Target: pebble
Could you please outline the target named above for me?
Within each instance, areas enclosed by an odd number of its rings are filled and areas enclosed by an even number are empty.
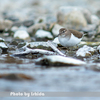
[[[26,27],[20,26],[22,27],[18,27],[20,28],[14,33],[14,38],[18,39],[22,39],[25,40],[30,39],[30,37],[27,31],[25,30],[27,30]]]
[[[18,28],[17,26],[13,26],[11,29],[11,31],[15,32],[19,29]]]
[[[55,39],[51,42],[58,44],[60,44],[59,39],[58,41],[58,37],[54,38]]]
[[[7,49],[8,48],[6,44],[5,45],[5,40],[1,38],[0,39],[0,48],[5,49]]]
[[[50,32],[43,30],[37,30],[35,34],[35,37],[38,38],[42,39],[43,38],[53,39],[53,37]]]
[[[8,20],[6,20],[0,19],[0,30],[9,30],[11,27],[13,23],[12,21]]]
[[[27,31],[23,30],[19,30],[14,33],[14,38],[18,39],[22,39],[25,40],[30,38],[30,37]]]
[[[97,15],[92,15],[91,18],[92,24],[97,25],[98,25],[100,20],[99,17],[95,16]]]
[[[85,57],[92,56],[94,54],[95,50],[95,49],[86,45],[83,46],[83,47],[77,50],[76,55],[77,56],[81,57]]]

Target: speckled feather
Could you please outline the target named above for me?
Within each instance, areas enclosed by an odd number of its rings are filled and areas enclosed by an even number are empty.
[[[75,37],[80,38],[82,38],[83,34],[75,30],[71,29],[69,29],[61,28],[59,31],[59,35],[63,34],[64,32],[65,36],[68,36],[68,34],[70,38],[71,34],[72,33]]]

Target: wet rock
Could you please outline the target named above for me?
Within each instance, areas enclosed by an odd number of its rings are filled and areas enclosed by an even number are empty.
[[[95,51],[95,49],[86,45],[85,44],[82,48],[78,49],[77,53],[76,51],[76,56],[83,57],[88,57],[93,55]]]
[[[23,22],[23,25],[27,27],[29,27],[33,25],[34,23],[34,21],[32,20],[27,20]]]
[[[64,27],[58,24],[55,24],[52,30],[53,35],[56,36],[59,34],[59,30]]]
[[[1,79],[5,79],[14,81],[21,80],[32,80],[34,79],[30,76],[23,74],[17,74],[11,73],[13,74],[1,74],[0,77]]]
[[[0,23],[0,30],[6,30],[10,29],[13,23],[12,21],[8,20],[2,20],[1,18]]]
[[[14,38],[18,39],[22,39],[25,40],[30,39],[30,37],[27,31],[26,32],[26,28],[22,26],[22,27],[19,28],[14,34]]]
[[[37,32],[35,34],[36,39],[39,41],[44,40],[53,39],[53,37],[50,32],[43,30],[37,30]]]
[[[80,60],[75,59],[73,58],[67,57],[56,55],[52,55],[50,56],[45,56],[41,58],[39,58],[36,60],[36,64],[50,66],[58,66],[62,65],[60,66],[66,65],[70,66],[70,65],[72,66],[75,65],[73,66],[77,65],[75,66],[82,65],[86,64],[86,63]]]
[[[33,49],[41,49],[48,50],[52,50],[52,49],[48,44],[47,42],[30,42],[27,46],[28,48]],[[57,46],[56,44],[55,46]]]
[[[82,12],[80,10],[79,11],[77,7],[60,7],[59,12],[58,10],[57,18],[58,24],[62,25],[63,26],[68,28],[72,28],[77,29],[77,30],[82,29],[82,28],[87,26],[87,22]]]
[[[100,19],[95,15],[91,15],[91,18],[92,24],[98,25],[100,21]]]

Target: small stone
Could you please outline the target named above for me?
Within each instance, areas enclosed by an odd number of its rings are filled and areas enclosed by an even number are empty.
[[[76,51],[76,56],[83,57],[88,57],[94,54],[95,50],[95,49],[86,45],[85,44],[82,48],[78,49],[77,53]]]
[[[100,19],[100,9],[98,9],[96,13],[96,14]]]
[[[30,37],[27,31],[26,32],[26,27],[21,26],[14,34],[14,38],[19,39],[24,39],[22,40],[30,39]]]
[[[43,30],[37,30],[36,34],[35,32],[35,38],[36,36],[37,40],[46,39],[52,39],[53,37],[50,32]]]
[[[23,25],[27,27],[29,27],[33,25],[34,23],[34,21],[32,20],[27,20],[23,22]]]
[[[10,29],[13,23],[12,21],[8,20],[0,20],[0,30],[6,30]]]
[[[4,42],[5,40],[1,38],[0,37],[0,42]]]
[[[92,32],[91,31],[93,32],[96,28],[96,25],[94,24],[88,24],[87,27],[83,28],[82,31],[87,32],[87,33],[89,36],[88,32]],[[94,34],[95,34],[95,33],[94,32]]]
[[[52,42],[57,44],[61,44],[60,43],[58,39],[58,37],[56,37]]]
[[[58,24],[55,24],[52,30],[53,35],[56,36],[59,34],[59,30],[64,27]]]
[[[7,49],[8,48],[4,42],[0,42],[0,48],[5,49]]]
[[[22,43],[19,43],[17,47],[20,48],[21,48],[27,44],[24,42],[20,42]]]
[[[91,18],[92,24],[98,25],[100,20],[96,15],[92,15]]]
[[[23,30],[19,30],[15,32],[14,37],[14,38],[18,39],[22,39],[25,40],[30,38],[28,33],[26,32],[28,31]]]
[[[11,29],[11,31],[15,32],[19,29],[18,28],[17,26],[13,26]]]
[[[60,66],[67,65],[73,65],[71,66],[75,65],[73,66],[77,65],[76,66],[80,65],[84,65],[87,64],[83,61],[72,58],[68,57],[65,57],[57,55],[52,55],[48,56],[45,56],[41,58],[39,58],[36,60],[36,64],[42,65],[53,66],[57,66],[62,65]]]

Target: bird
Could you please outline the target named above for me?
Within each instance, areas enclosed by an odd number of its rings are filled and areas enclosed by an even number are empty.
[[[75,46],[80,43],[82,39],[84,34],[78,31],[71,29],[62,28],[59,30],[58,39],[59,41],[62,46],[66,47],[70,47]]]

